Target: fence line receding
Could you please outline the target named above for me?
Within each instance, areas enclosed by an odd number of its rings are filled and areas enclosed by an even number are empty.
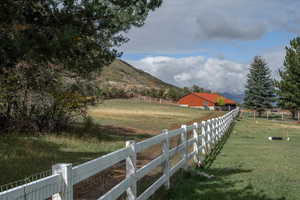
[[[126,161],[126,177],[105,194],[101,196],[98,200],[113,200],[118,199],[121,195],[125,193],[128,200],[146,200],[158,190],[163,184],[168,190],[170,186],[170,177],[176,173],[179,169],[187,167],[190,160],[192,160],[197,164],[201,164],[205,158],[222,138],[239,112],[239,108],[227,113],[224,116],[205,121],[199,123],[195,123],[189,126],[183,124],[180,129],[172,130],[163,130],[161,134],[137,143],[134,141],[127,141],[125,147],[116,151],[74,167],[70,164],[57,164],[52,167],[52,175],[8,190],[0,193],[0,200],[40,200],[44,199],[67,200],[73,200],[73,186],[78,183],[112,166],[121,161]],[[137,168],[137,154],[157,144],[161,144],[162,150],[161,154],[142,167]],[[151,171],[160,166],[163,168],[163,174],[150,186],[143,192],[138,195],[137,190],[137,182]],[[171,140],[175,137],[180,137],[180,143],[172,147]],[[180,158],[176,163],[170,162],[179,152]]]

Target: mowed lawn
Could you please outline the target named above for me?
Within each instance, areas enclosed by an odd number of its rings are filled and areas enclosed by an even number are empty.
[[[68,132],[53,134],[34,136],[30,133],[26,134],[0,134],[0,185],[6,184],[46,170],[50,170],[52,165],[58,163],[72,163],[76,164],[84,162],[124,147],[125,141],[130,139],[141,140],[148,138],[159,132],[164,128],[170,128],[175,125],[180,124],[205,117],[210,117],[218,114],[217,112],[201,111],[196,109],[182,108],[175,106],[135,102],[128,100],[109,100],[97,106],[92,107],[88,110],[94,122],[86,125],[79,124]]]
[[[256,121],[252,120],[243,120],[237,122],[234,127],[232,133],[224,147],[210,168],[202,170],[216,177],[208,180],[203,177],[191,176],[186,175],[184,179],[178,179],[175,186],[170,193],[170,199],[175,200],[191,200],[195,199],[204,200],[277,200],[281,199],[290,200],[296,200],[300,199],[300,126],[295,123],[281,123],[272,121],[260,120]],[[267,136],[281,136],[285,137],[288,135],[291,141],[271,141],[267,140]]]

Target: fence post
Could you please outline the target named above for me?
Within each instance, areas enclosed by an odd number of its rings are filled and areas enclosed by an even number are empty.
[[[215,119],[214,118],[210,120],[211,128],[211,135],[213,147],[215,146]]]
[[[169,139],[168,130],[166,129],[162,131],[162,134],[165,134],[166,138],[163,142],[162,145],[163,154],[165,155],[165,159],[166,159],[163,165],[163,172],[166,177],[165,189],[166,187],[167,191],[170,187],[170,174],[169,176],[170,164],[169,149],[170,143]]]
[[[223,131],[223,135],[225,135],[226,131],[226,116],[223,116],[223,129],[222,127]]]
[[[57,164],[52,166],[52,173],[55,174],[60,174],[62,177],[62,183],[60,184],[61,190],[61,192],[52,196],[52,200],[73,200],[73,194],[72,175],[72,164],[68,164],[65,163],[61,164]]]
[[[298,121],[300,121],[300,112],[298,110]]]
[[[199,132],[199,124],[196,122],[194,122],[193,136],[195,140],[195,142],[193,146],[193,151],[197,153],[195,154],[194,158],[194,162],[198,165],[202,164],[201,163],[199,148],[199,143],[200,145],[198,130]]]
[[[223,137],[224,133],[224,118],[222,117],[220,117],[221,125],[220,124],[221,134],[221,139]]]
[[[219,117],[219,140],[221,140],[222,136],[222,117]]]
[[[219,116],[217,119],[217,124],[218,136],[217,134],[218,142],[219,142],[221,138],[221,119]]]
[[[131,141],[126,141],[126,147],[129,147],[130,149],[130,153],[129,157],[126,158],[126,176],[127,178],[131,176],[133,176],[133,183],[127,190],[127,200],[136,200],[137,196],[137,190],[136,171],[136,159],[137,155],[136,154],[136,150],[135,145],[136,147],[136,142],[133,140],[129,140]]]
[[[212,152],[211,151],[212,146],[211,143],[212,140],[211,135],[211,120],[207,120],[206,125],[207,142],[208,149],[208,153]]]
[[[219,124],[218,118],[215,118],[215,136],[216,140],[215,138],[216,142],[217,144],[219,140],[219,126],[218,122]]]
[[[281,115],[282,113],[282,122],[284,120],[283,113],[282,111]]]
[[[217,144],[218,140],[217,135],[218,137],[218,131],[217,127],[218,129],[217,122],[217,118],[215,118],[213,119],[214,129],[214,136],[215,146]]]
[[[206,124],[206,122],[204,121],[202,121],[201,131],[202,139],[201,145],[202,147],[202,153],[204,157],[207,153],[207,137],[205,128]]]
[[[223,130],[224,128],[223,134],[224,136],[227,130],[227,116],[224,116],[224,120],[223,118],[224,123],[224,127]]]
[[[186,170],[188,166],[188,152],[187,137],[187,125],[183,125],[180,127],[184,129],[182,133],[181,134],[181,140],[183,145],[184,143],[184,153],[183,151],[182,156],[184,160],[184,164],[183,169],[185,169]]]
[[[221,139],[223,137],[224,133],[224,119],[225,118],[221,117]]]
[[[269,111],[267,109],[267,121],[269,118]]]

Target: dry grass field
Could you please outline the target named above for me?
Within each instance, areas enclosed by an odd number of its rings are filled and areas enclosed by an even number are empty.
[[[125,127],[133,129],[146,133],[159,133],[163,129],[169,129],[178,126],[178,125],[194,121],[199,121],[216,116],[222,114],[222,112],[205,111],[197,109],[189,108],[185,108],[174,105],[166,105],[160,104],[126,100],[109,100],[101,104],[90,109],[89,114],[93,118],[96,123],[103,125],[107,125]]]
[[[45,170],[50,170],[52,165],[58,163],[73,163],[78,164],[90,160],[118,149],[124,146],[126,140],[143,140],[161,132],[159,131],[166,128],[172,128],[184,123],[211,117],[221,113],[199,110],[195,109],[183,108],[176,106],[164,105],[139,102],[128,100],[108,100],[102,104],[89,108],[89,114],[92,118],[92,121],[79,124],[68,131],[60,133],[35,135],[15,133],[0,136],[0,171],[5,173],[0,173],[0,185],[15,181]]]

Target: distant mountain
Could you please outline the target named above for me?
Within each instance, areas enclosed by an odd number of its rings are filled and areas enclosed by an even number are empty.
[[[148,73],[141,70],[137,69],[131,65],[122,60],[116,59],[114,62],[107,66],[103,67],[101,72],[97,78],[97,81],[100,87],[103,88],[113,87],[126,90],[133,89],[164,89],[171,88],[178,89],[178,87],[174,86],[163,81],[153,76]]]
[[[221,95],[225,97],[233,100],[239,103],[242,103],[244,98],[244,94],[239,94],[225,93],[221,93]]]

